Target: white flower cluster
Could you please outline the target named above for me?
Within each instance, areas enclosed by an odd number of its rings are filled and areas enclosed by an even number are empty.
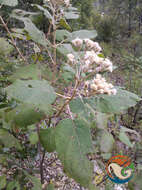
[[[83,66],[83,71],[86,72],[92,72],[92,70],[94,70],[94,67],[96,72],[104,71],[108,71],[112,72],[113,70],[113,66],[111,61],[107,58],[105,58],[99,57],[97,53],[93,50],[89,51],[86,51],[84,57],[84,62],[85,64]]]
[[[86,81],[85,84],[85,88],[88,95],[88,93],[95,94],[105,94],[112,95],[116,95],[117,91],[111,83],[107,83],[105,79],[106,78],[104,78],[99,74],[98,73],[94,79],[90,81]],[[89,93],[88,88],[89,87],[91,91]]]
[[[79,38],[77,38],[73,40],[72,43],[74,46],[80,49],[81,49],[84,41],[86,49],[85,53],[83,62],[84,62],[83,66],[82,67],[83,72],[92,72],[94,71],[99,72],[104,71],[108,71],[112,72],[113,70],[113,66],[111,61],[107,58],[103,58],[98,56],[98,55],[102,50],[98,42],[95,42],[89,39],[85,39],[83,40]],[[72,58],[70,58],[74,56],[69,54],[67,56],[70,62],[74,62]]]
[[[45,0],[46,3],[46,1],[49,2],[49,1],[52,2],[54,4],[59,5],[64,4],[66,4],[64,5],[68,7],[70,4],[70,0]]]
[[[73,46],[75,46],[79,51],[83,49],[84,47],[84,55],[81,57],[80,58],[81,68],[83,72],[88,72],[97,73],[103,71],[108,71],[112,72],[113,68],[112,62],[107,58],[103,58],[99,56],[99,55],[102,50],[98,42],[95,42],[89,39],[85,39],[83,40],[79,38],[77,38],[72,41]],[[83,91],[83,95],[85,92],[85,96],[89,96],[97,94],[101,94],[116,95],[117,91],[111,83],[107,83],[105,79],[100,74],[96,74],[96,77],[92,80],[86,81],[84,85]],[[71,63],[75,63],[75,65],[78,61],[76,60],[74,55],[70,53],[70,54],[67,55],[68,61]]]
[[[99,53],[103,50],[102,49],[99,44],[98,42],[95,42],[89,39],[84,39],[85,44],[87,49],[89,50],[93,50],[97,53]]]

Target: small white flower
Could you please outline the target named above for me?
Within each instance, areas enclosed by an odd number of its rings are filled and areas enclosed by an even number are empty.
[[[96,79],[101,79],[102,77],[100,74],[96,74]]]
[[[93,48],[96,53],[98,53],[102,51],[102,49],[99,44],[98,42],[94,42],[94,47]]]
[[[112,89],[111,92],[114,96],[115,95],[117,94],[117,89]]]
[[[103,58],[101,58],[93,51],[86,51],[84,58],[85,60],[89,60],[92,65],[94,63],[98,65],[101,63],[102,59]]]
[[[105,59],[104,60],[104,65],[105,67],[109,67],[112,66],[112,62],[107,58]]]
[[[111,66],[110,66],[106,69],[111,72],[113,71],[113,67]]]
[[[96,67],[95,71],[96,69],[96,72],[100,72],[102,69],[102,67]]]
[[[110,82],[108,85],[109,88],[113,88],[114,87]]]
[[[101,94],[104,94],[104,90],[102,89],[101,89],[97,91]]]
[[[93,84],[91,85],[91,89],[92,89],[96,91],[98,90],[98,89],[97,85]]]
[[[81,48],[83,43],[83,40],[77,37],[76,39],[72,40],[72,44],[76,47]]]
[[[88,39],[84,39],[85,44],[87,48],[92,49],[94,46],[94,42],[92,40]]]
[[[73,54],[69,53],[71,54],[67,54],[67,57],[69,61],[73,63],[74,62],[74,58],[75,58]]]
[[[101,83],[98,85],[98,89],[104,89],[105,85],[102,83]]]
[[[65,5],[68,6],[70,5],[70,0],[64,0]]]

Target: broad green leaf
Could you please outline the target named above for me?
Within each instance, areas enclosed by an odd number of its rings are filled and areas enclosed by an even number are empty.
[[[18,182],[14,180],[15,181],[10,181],[12,182],[8,183],[6,190],[12,190],[17,189],[15,190],[20,190],[20,186]]]
[[[28,127],[26,126],[31,125],[40,121],[44,118],[45,118],[45,114],[41,111],[37,110],[36,109],[34,106],[27,104],[23,104],[18,106],[17,107],[10,111],[9,112],[5,111],[5,120],[7,123],[11,123],[12,126],[19,127]]]
[[[78,19],[79,17],[79,16],[78,12],[65,12],[65,17],[67,20],[74,19]]]
[[[22,9],[15,9],[12,11],[12,15],[10,16],[18,16],[23,17],[31,15],[35,16],[39,14],[40,13],[26,11]]]
[[[44,8],[41,6],[37,4],[33,4],[31,5],[36,7],[44,13],[45,17],[51,20],[53,20],[53,18],[49,11],[45,8]]]
[[[63,68],[64,71],[67,71],[73,74],[75,74],[75,71],[70,65],[66,64],[65,65]]]
[[[99,129],[106,129],[107,128],[108,116],[106,114],[98,112],[97,111],[95,117],[96,115],[96,124]]]
[[[10,148],[15,147],[20,150],[21,150],[21,146],[16,138],[5,129],[0,129],[0,142],[2,142],[6,148]]]
[[[116,95],[100,95],[89,98],[83,98],[84,103],[85,103],[89,104],[91,108],[99,112],[106,113],[121,113],[126,110],[130,107],[134,106],[138,103],[137,102],[141,100],[137,95],[128,91],[120,89],[118,89],[118,91]],[[81,103],[79,99],[79,98],[72,100],[72,102],[70,104],[72,112],[76,113],[76,111],[72,105],[78,102],[79,101]]]
[[[134,145],[133,145],[124,131],[121,131],[119,135],[119,137],[120,141],[127,145],[128,146],[132,148],[133,148]]]
[[[17,69],[12,76],[11,76],[7,79],[10,80],[12,82],[16,81],[17,79],[28,80],[28,79],[31,80],[38,80],[41,75],[41,71],[39,66],[36,64],[32,64],[24,66],[23,66]]]
[[[72,112],[77,113],[83,112],[81,111],[85,109],[85,105],[81,99],[79,98],[75,98],[77,99],[73,99],[70,103],[70,107]]]
[[[71,36],[71,33],[66,30],[57,30],[56,33],[56,39],[57,41],[61,41]]]
[[[10,6],[14,6],[18,5],[18,0],[0,0],[0,4]]]
[[[92,39],[96,37],[97,35],[97,34],[96,30],[80,30],[78,31],[72,32],[70,40],[72,40],[78,37],[78,38],[83,39],[87,38]]]
[[[55,151],[56,147],[55,142],[55,133],[56,129],[54,128],[50,128],[46,129],[40,129],[40,133],[39,138],[40,138],[40,142],[46,151],[51,152]]]
[[[29,18],[25,17],[12,16],[15,18],[24,22],[25,27],[24,28],[25,31],[28,32],[29,35],[32,40],[37,43],[46,47],[47,47],[48,43],[46,39],[45,34],[37,28]]]
[[[3,189],[6,185],[6,177],[7,176],[3,175],[1,176],[0,177],[0,189]]]
[[[115,142],[113,137],[108,131],[104,130],[102,133],[100,141],[100,146],[101,152],[103,152],[107,153],[112,151],[114,145],[114,141]]]
[[[49,84],[47,81],[43,80],[30,80],[26,81],[18,80],[11,85],[6,88],[5,89],[10,99],[11,98],[12,98],[23,103],[31,104],[42,110],[47,113],[50,113],[51,111],[51,105],[55,100],[56,96],[54,90]]]
[[[72,67],[67,64],[64,66],[63,67],[63,71],[62,75],[63,79],[67,82],[69,82],[73,80],[75,75],[75,71]]]
[[[134,130],[129,129],[125,127],[121,126],[120,133],[119,132],[119,137],[120,141],[127,145],[128,146],[132,148],[134,145],[134,143],[133,145],[129,139],[128,135],[125,133],[127,132],[135,134],[139,139],[139,141],[141,137],[140,137],[139,133],[138,133]]]
[[[0,55],[7,55],[11,53],[14,49],[12,45],[10,45],[10,43],[4,38],[0,38]]]
[[[71,44],[63,44],[57,48],[58,51],[65,56],[70,53],[74,53],[74,49],[72,48]]]
[[[90,131],[88,126],[86,126],[84,122],[80,120],[76,120],[72,121],[71,119],[66,119],[61,121],[58,125],[56,129],[55,137],[56,147],[56,151],[58,152],[60,160],[61,160],[64,166],[64,169],[67,174],[68,175],[73,178],[84,187],[90,187],[88,186],[92,183],[93,171],[93,167],[91,163],[89,161],[86,156],[87,153],[92,152],[92,147],[91,136]]]
[[[91,110],[89,105],[84,103],[83,101],[83,97],[82,99],[80,98],[77,99],[74,99],[74,100],[70,102],[70,107],[72,112],[77,113],[78,118],[79,118],[85,122],[88,126],[90,126],[95,127],[96,125],[94,126],[94,123],[92,126],[92,122],[94,119],[95,112],[91,107]]]
[[[34,145],[34,144],[38,143],[38,136],[37,132],[32,132],[29,136],[30,143]]]

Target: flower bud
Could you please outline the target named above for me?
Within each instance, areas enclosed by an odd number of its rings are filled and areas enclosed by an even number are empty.
[[[91,89],[97,91],[98,89],[97,85],[93,84],[91,84]]]
[[[117,94],[117,90],[116,89],[112,89],[111,92],[114,96],[115,95]]]
[[[81,48],[83,43],[83,40],[77,37],[77,38],[72,41],[72,44],[76,47]]]
[[[68,61],[69,60],[72,64],[74,62],[74,58],[75,58],[73,54],[67,54]]]

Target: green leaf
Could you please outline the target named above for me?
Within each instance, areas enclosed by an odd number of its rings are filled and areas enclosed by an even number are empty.
[[[133,145],[129,139],[128,135],[126,135],[126,132],[132,133],[136,135],[139,139],[139,141],[141,137],[140,137],[139,133],[138,133],[134,130],[129,129],[125,127],[121,126],[120,133],[119,132],[119,137],[120,141],[127,145],[128,146],[132,148],[133,148],[134,144]]]
[[[18,5],[18,0],[0,0],[0,4],[10,6],[14,6]]]
[[[55,100],[56,96],[54,90],[49,84],[47,81],[43,80],[30,80],[26,81],[18,80],[11,85],[6,88],[5,89],[9,97],[14,99],[23,103],[32,104],[41,110],[42,110],[47,113],[50,113],[51,111],[51,105]]]
[[[91,136],[90,131],[88,126],[86,126],[84,122],[80,120],[77,120],[73,121],[69,119],[65,119],[60,122],[57,127],[56,130],[55,140],[56,144],[56,151],[58,152],[60,160],[61,160],[64,166],[64,169],[67,174],[68,175],[73,178],[84,187],[90,187],[88,186],[92,183],[93,171],[93,167],[91,163],[89,161],[86,156],[86,154],[92,152],[92,147]]]
[[[72,112],[77,113],[83,112],[81,111],[85,109],[85,105],[81,99],[79,98],[75,98],[77,99],[73,99],[70,103],[70,107]]]
[[[23,29],[27,32],[28,32],[29,35],[33,41],[37,43],[46,47],[47,47],[48,43],[46,39],[45,34],[37,28],[29,18],[25,17],[13,16],[15,18],[24,22],[25,28]]]
[[[0,129],[0,142],[2,142],[6,148],[10,148],[15,147],[20,150],[21,150],[21,146],[16,138],[5,129]]]
[[[63,68],[64,71],[67,71],[73,74],[74,75],[75,75],[75,71],[70,65],[66,64],[65,65]]]
[[[100,95],[89,98],[83,98],[83,100],[84,104],[88,103],[90,107],[95,110],[99,112],[106,113],[121,113],[126,110],[130,107],[134,106],[138,103],[137,102],[141,100],[137,95],[128,91],[120,89],[119,88],[116,95]],[[76,111],[72,105],[77,103],[79,101],[81,105],[81,103],[78,97],[77,99],[72,100],[71,104],[70,102],[71,107],[71,111],[75,113],[76,113]]]
[[[53,20],[53,18],[49,11],[41,6],[37,4],[33,4],[31,5],[36,7],[44,13],[45,17],[51,20]]]
[[[12,45],[4,38],[0,38],[0,55],[7,55],[11,53],[14,49]]]
[[[56,39],[57,41],[61,41],[71,36],[71,33],[66,30],[57,30],[56,33]]]
[[[134,145],[131,143],[128,137],[124,131],[122,132],[120,132],[119,137],[120,141],[127,145],[128,146],[132,148],[133,148]]]
[[[40,121],[44,118],[45,118],[45,114],[41,111],[37,110],[36,109],[33,105],[25,104],[24,104],[17,106],[17,107],[10,111],[9,112],[5,111],[5,120],[7,123],[11,123],[11,125],[18,127],[28,127],[26,126],[31,125]]]
[[[87,38],[92,39],[96,37],[97,35],[97,34],[96,30],[81,30],[73,32],[72,33],[71,35],[73,36],[69,39],[72,40],[78,37],[78,38],[83,39]]]
[[[120,113],[124,111],[130,107],[134,106],[138,103],[137,102],[141,100],[137,95],[128,91],[120,89],[118,89],[118,91],[116,95],[109,95],[111,96],[105,95],[101,95],[100,94],[99,99],[96,100],[96,109],[101,112],[108,113]],[[89,103],[93,103],[92,101]]]
[[[12,11],[12,15],[10,16],[18,16],[23,17],[31,15],[29,16],[33,15],[31,16],[35,16],[39,15],[39,13],[26,11],[22,9],[15,9]],[[20,32],[21,34],[21,31]],[[18,31],[18,33],[19,33],[19,32]]]
[[[58,51],[65,56],[70,53],[74,53],[74,49],[72,48],[71,44],[63,44],[57,48]]]
[[[3,189],[6,185],[6,177],[7,176],[3,175],[1,176],[0,177],[0,189]]]
[[[78,12],[72,12],[74,11],[70,12],[65,12],[65,17],[67,20],[74,19],[78,19],[79,17],[79,16]]]
[[[18,182],[14,180],[15,181],[11,181],[10,184],[9,182],[7,187],[6,190],[14,190],[16,187],[16,190],[20,190],[20,186]]]
[[[41,75],[41,71],[39,66],[36,64],[31,64],[29,65],[23,66],[17,69],[12,76],[11,76],[7,79],[12,82],[16,81],[18,79],[29,80],[27,79],[34,80],[38,80]]]
[[[98,112],[97,111],[95,117],[96,115],[96,124],[99,129],[106,129],[107,128],[108,116],[106,114]]]
[[[34,144],[38,143],[38,136],[37,132],[32,132],[29,136],[30,143],[34,145]]]
[[[50,128],[46,129],[40,129],[40,134],[39,136],[41,145],[43,146],[46,151],[51,152],[55,151],[56,147],[55,140],[55,133],[56,129],[54,128]]]
[[[100,146],[101,152],[103,152],[107,153],[112,151],[114,145],[114,141],[115,142],[113,137],[108,131],[104,130],[102,133],[100,141]]]

